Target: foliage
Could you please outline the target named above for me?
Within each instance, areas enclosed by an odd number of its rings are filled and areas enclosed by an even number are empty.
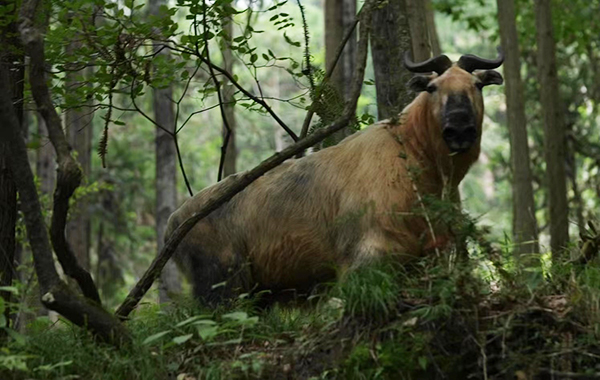
[[[471,259],[457,262],[452,246],[439,257],[430,256],[417,259],[403,267],[383,260],[348,273],[340,283],[318,294],[312,305],[275,305],[266,309],[255,308],[252,298],[242,298],[228,307],[209,310],[198,307],[193,300],[183,298],[168,306],[146,305],[134,314],[128,324],[135,337],[133,345],[119,350],[97,344],[90,336],[61,319],[57,324],[41,321],[22,342],[13,339],[0,354],[0,375],[6,379],[37,378],[63,378],[76,375],[92,379],[147,378],[168,377],[226,379],[259,378],[385,379],[406,378],[492,378],[498,376],[525,376],[533,378],[547,374],[571,373],[581,375],[593,372],[600,352],[597,327],[600,322],[600,268],[597,256],[585,264],[569,261],[554,264],[545,274],[534,281],[525,267],[514,264],[508,249],[505,254],[489,247],[482,232],[473,228],[466,219]]]

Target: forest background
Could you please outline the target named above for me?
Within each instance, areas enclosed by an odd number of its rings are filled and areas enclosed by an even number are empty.
[[[3,67],[12,78],[12,95],[47,225],[53,224],[53,193],[56,186],[56,152],[49,139],[46,116],[35,94],[31,51],[20,41],[26,37],[22,22],[31,4],[35,4],[31,19],[43,38],[50,97],[85,177],[71,199],[67,239],[82,268],[92,274],[105,308],[119,306],[161,248],[167,216],[186,198],[229,174],[250,169],[294,142],[286,128],[302,138],[306,112],[314,101],[315,119],[306,134],[325,127],[341,116],[355,69],[356,31],[351,36],[329,83],[320,84],[341,40],[363,5],[349,1],[245,2],[217,1],[206,7],[200,1],[57,1],[1,1]],[[597,1],[546,1],[434,0],[425,2],[396,0],[378,5],[373,16],[371,47],[354,125],[339,132],[316,149],[333,144],[354,130],[398,113],[413,95],[404,88],[411,75],[401,69],[402,54],[409,49],[418,60],[443,52],[454,60],[466,53],[492,58],[500,44],[508,58],[504,68],[507,87],[486,88],[482,155],[461,185],[462,207],[511,267],[521,255],[536,258],[526,266],[530,272],[548,276],[553,261],[573,263],[590,254],[583,246],[598,245],[593,225],[600,195],[597,105],[600,94],[598,28],[591,15],[600,7]],[[10,341],[26,340],[32,323],[47,327],[47,311],[37,300],[39,292],[23,214],[1,218],[3,266],[3,327]],[[181,291],[181,278],[173,264],[168,264],[158,285],[146,295],[145,303],[165,302]],[[2,205],[18,205],[7,164],[9,144],[0,142]],[[13,359],[23,371],[66,362],[62,360],[33,364],[16,350],[4,352],[4,365]],[[396,91],[397,101],[390,107],[379,99],[377,92]],[[490,265],[478,267],[489,279],[497,275],[499,269]],[[533,275],[527,281],[530,288],[541,277]],[[379,39],[388,31],[399,39]],[[429,356],[418,364],[426,370]],[[392,89],[379,88],[386,82],[393,83]],[[474,252],[484,251],[472,243]]]

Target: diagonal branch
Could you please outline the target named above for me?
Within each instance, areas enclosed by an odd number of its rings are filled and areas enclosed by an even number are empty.
[[[223,190],[210,197],[202,208],[195,214],[180,225],[169,238],[162,250],[129,294],[126,299],[116,311],[116,316],[122,319],[126,319],[159,275],[164,266],[174,253],[181,241],[196,223],[208,215],[248,186],[257,179],[286,160],[347,126],[355,116],[357,102],[360,94],[364,77],[368,47],[368,37],[370,29],[370,21],[372,10],[376,0],[367,0],[360,17],[360,31],[357,54],[357,66],[353,79],[351,90],[351,95],[340,118],[327,127],[316,131],[312,134],[280,152],[275,154],[253,169],[243,173],[230,176],[223,181]]]

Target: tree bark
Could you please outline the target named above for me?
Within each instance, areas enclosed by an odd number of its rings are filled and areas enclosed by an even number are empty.
[[[91,151],[93,123],[92,125],[93,114],[92,107],[69,108],[66,112],[66,127],[70,144],[73,149],[77,152],[77,160],[80,165],[85,178],[89,178],[91,171]],[[71,219],[67,226],[67,237],[70,244],[78,261],[83,268],[90,271],[90,238],[91,228],[88,202],[84,199],[78,201],[71,214]],[[78,81],[77,77],[83,73],[79,72],[68,72],[66,76],[66,85],[67,91],[86,84]],[[81,42],[77,40],[71,42],[67,49],[67,54],[76,54],[77,50],[81,47]],[[91,101],[86,101],[85,104],[91,106]],[[84,74],[91,72],[88,69]]]
[[[36,113],[37,129],[39,145],[36,156],[36,174],[39,180],[40,186],[40,193],[49,196],[54,192],[56,172],[55,167],[56,158],[54,149],[49,139],[46,124],[44,118],[38,113]]]
[[[356,0],[325,0],[325,39],[326,67],[330,67],[336,58],[337,48],[343,40],[346,33],[352,26],[356,18]],[[344,48],[337,64],[331,74],[329,82],[338,92],[344,101],[348,100],[350,93],[350,85],[352,81],[352,77],[356,63],[356,33],[353,33]],[[342,140],[354,132],[351,127],[347,127],[336,133],[330,139],[331,143],[335,144]]]
[[[565,128],[560,99],[556,61],[555,44],[552,20],[551,0],[535,0],[536,33],[538,50],[537,54],[538,76],[540,87],[540,96],[544,126],[544,147],[546,163],[547,186],[549,197],[549,205],[550,243],[554,261],[559,258],[569,239],[568,222],[568,209],[566,185],[565,162],[566,143],[565,138]]]
[[[161,251],[164,245],[164,235],[169,217],[175,210],[177,206],[177,189],[176,185],[177,163],[177,157],[174,137],[164,130],[175,132],[176,123],[175,118],[172,87],[170,85],[164,88],[153,88],[154,121],[163,128],[156,128],[156,230],[157,254]],[[181,292],[180,277],[174,261],[166,265],[161,274],[159,284],[159,302],[163,303],[171,301],[171,296]],[[148,2],[150,15],[161,18],[160,4],[166,4],[166,1],[158,0],[152,0]],[[168,49],[160,50],[163,44],[157,41],[154,45],[154,51],[168,56]],[[160,30],[155,32],[160,36]]]
[[[236,126],[234,98],[235,88],[226,77],[222,85],[223,90],[224,114],[228,124],[223,123],[223,139],[227,141],[226,152],[224,160],[223,177],[236,173],[236,162],[237,158],[236,143]],[[233,38],[233,24],[231,18],[223,20],[223,28],[226,33],[226,37],[222,41],[223,68],[233,75],[234,59],[231,48],[231,42]],[[229,131],[227,129],[228,125]]]
[[[505,55],[504,70],[508,125],[510,134],[511,163],[513,178],[512,190],[513,200],[513,238],[515,246],[514,253],[520,256],[539,252],[537,228],[537,224],[531,174],[525,110],[524,103],[523,86],[520,74],[520,55],[517,30],[516,26],[514,0],[497,0],[501,44]],[[532,265],[539,265],[539,261],[526,259]]]
[[[10,286],[16,275],[16,269],[14,264],[16,248],[15,231],[17,216],[17,193],[13,175],[8,162],[10,148],[7,141],[0,139],[0,286]],[[23,100],[24,58],[21,46],[18,37],[16,5],[11,12],[4,15],[3,20],[9,22],[0,26],[0,43],[2,47],[0,51],[0,65],[10,72],[8,87],[12,103],[14,107],[19,126],[23,126]],[[11,292],[0,292],[0,296],[7,302],[11,302]],[[9,4],[14,5],[14,1],[1,0],[0,5],[9,9]],[[5,314],[6,320],[8,320],[10,310],[6,307]]]
[[[430,44],[433,56],[438,56],[442,54],[442,51],[436,26],[435,21],[435,12],[431,0],[424,0],[426,11],[426,19]]]
[[[427,8],[425,2],[422,0],[405,0],[407,9],[410,33],[412,44],[413,60],[418,61],[423,61],[429,59],[431,56],[431,42],[429,36],[429,29],[427,19]]]
[[[374,67],[378,114],[379,120],[396,117],[407,104],[414,98],[414,94],[406,87],[406,83],[411,79],[412,75],[402,64],[403,58],[406,51],[411,51],[412,44],[407,11],[407,5],[405,0],[396,0],[381,4],[373,13],[372,20],[371,49]]]

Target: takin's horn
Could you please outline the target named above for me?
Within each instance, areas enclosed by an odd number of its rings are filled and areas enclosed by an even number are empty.
[[[404,66],[410,71],[416,73],[420,73],[435,72],[439,75],[442,75],[446,70],[452,66],[452,62],[446,55],[442,55],[435,57],[433,57],[425,61],[417,63],[412,62],[409,51],[406,51],[404,58]]]
[[[463,55],[457,63],[457,66],[461,68],[470,73],[478,69],[486,70],[489,69],[494,69],[498,67],[503,63],[504,59],[504,55],[500,46],[497,47],[498,54],[498,58],[491,60],[481,58],[471,54]]]

